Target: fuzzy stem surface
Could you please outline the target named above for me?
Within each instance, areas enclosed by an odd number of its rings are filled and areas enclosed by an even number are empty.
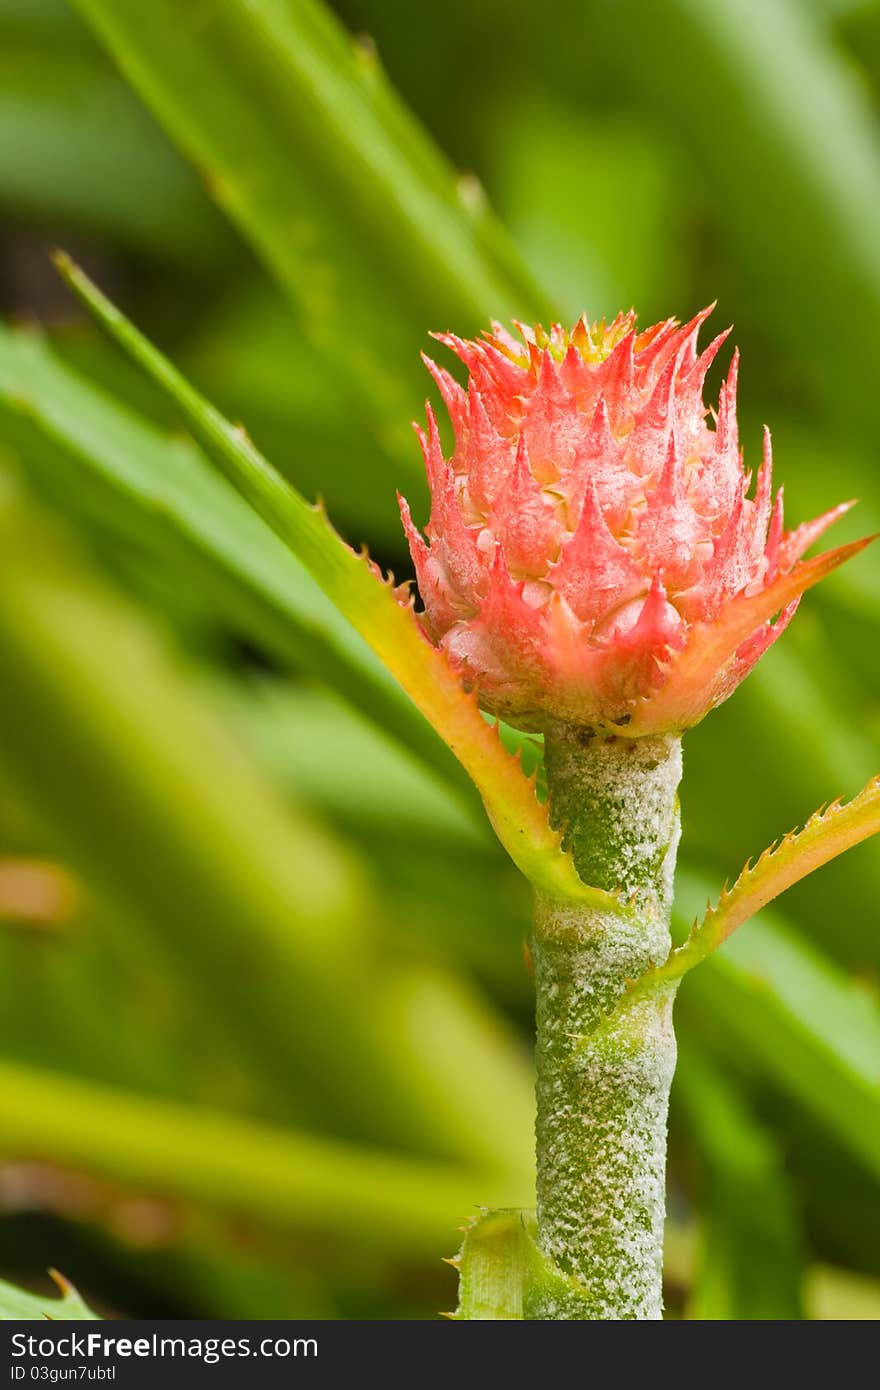
[[[674,869],[679,834],[678,787],[681,775],[681,746],[678,737],[658,736],[635,740],[601,737],[588,730],[561,725],[546,731],[546,762],[552,812],[584,880],[606,890],[620,889],[635,907],[629,918],[537,896],[533,938],[537,1013],[537,1227],[540,1250],[567,1279],[551,1293],[539,1297],[527,1316],[549,1319],[659,1319],[662,1315],[662,1266],[668,1097],[677,1055],[671,1016],[675,985],[665,985],[621,1012],[613,1023],[591,1036],[631,982],[668,956]]]

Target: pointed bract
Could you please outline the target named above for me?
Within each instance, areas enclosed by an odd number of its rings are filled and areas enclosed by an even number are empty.
[[[425,359],[449,412],[455,435],[454,455],[446,462],[430,407],[427,434],[419,431],[433,495],[425,541],[400,504],[423,602],[425,630],[451,657],[485,709],[530,729],[561,720],[632,737],[691,726],[733,690],[792,619],[802,593],[865,544],[861,541],[802,563],[801,557],[850,503],[785,533],[781,491],[773,498],[769,433],[752,495],[740,452],[736,413],[739,354],[734,353],[715,413],[708,411],[702,396],[706,374],[730,331],[720,334],[700,353],[698,339],[708,308],[683,325],[670,318],[639,334],[633,312],[592,325],[583,316],[570,331],[517,324],[519,339],[498,324],[474,342],[449,334],[433,335],[456,354],[470,373],[466,390],[444,369]]]

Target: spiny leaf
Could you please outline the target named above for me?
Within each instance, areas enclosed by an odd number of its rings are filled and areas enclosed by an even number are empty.
[[[723,889],[714,908],[710,905],[702,921],[695,922],[685,943],[672,951],[666,962],[643,976],[621,1000],[621,1007],[648,992],[657,984],[678,979],[716,950],[738,927],[786,889],[843,852],[880,831],[880,775],[876,775],[849,803],[834,802],[826,809],[817,811],[800,831],[792,831],[762,853],[754,864],[748,863],[732,887]]]
[[[710,908],[700,924],[695,923],[687,942],[675,951],[661,970],[666,978],[674,978],[683,974],[721,945],[734,930],[774,898],[808,874],[880,830],[880,778],[879,774],[873,778],[859,794],[846,804],[836,801],[826,809],[817,811],[800,831],[792,831],[762,853],[754,865],[747,864],[732,888],[723,890],[716,907]]]
[[[49,1274],[62,1294],[60,1298],[31,1294],[0,1280],[0,1320],[99,1320],[98,1316],[88,1308],[72,1284],[58,1271],[49,1269]]]
[[[101,526],[129,549],[133,534],[153,565],[170,566],[178,581],[192,588],[204,606],[282,662],[321,678],[454,787],[476,820],[481,815],[471,785],[442,744],[356,632],[321,591],[290,550],[231,487],[190,439],[168,436],[77,373],[54,352],[49,342],[32,329],[9,330],[0,325],[0,415],[32,475],[44,483],[50,478],[55,502],[82,504],[85,516],[94,516],[90,499],[100,497]]]
[[[463,1243],[458,1255],[452,1262],[460,1271],[459,1305],[455,1314],[449,1315],[458,1320],[527,1320],[540,1315],[550,1295],[568,1303],[574,1300],[582,1305],[585,1317],[590,1316],[588,1295],[574,1278],[564,1273],[549,1262],[537,1246],[535,1213],[527,1210],[506,1208],[493,1210],[483,1209],[465,1229]]]
[[[499,840],[528,879],[549,896],[586,902],[602,909],[624,910],[613,895],[582,883],[531,783],[523,775],[518,759],[505,750],[497,730],[483,719],[474,695],[466,693],[446,656],[427,641],[413,613],[411,599],[362,554],[356,554],[334,531],[321,505],[312,506],[284,480],[254,446],[241,426],[230,425],[101,293],[68,257],[60,253],[55,259],[64,278],[118,343],[166,390],[213,452],[224,474],[295,553],[321,587],[365,639],[427,719],[443,737],[476,784]]]
[[[450,1263],[459,1270],[459,1302],[457,1311],[449,1316],[457,1320],[521,1320],[523,1316],[523,1297],[526,1263],[526,1237],[522,1212],[515,1210],[488,1211],[483,1210],[465,1230],[463,1243],[458,1255]]]

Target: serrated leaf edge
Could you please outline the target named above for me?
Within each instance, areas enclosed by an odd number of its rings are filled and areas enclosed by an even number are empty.
[[[505,750],[497,728],[483,720],[475,695],[466,691],[446,655],[430,643],[418,624],[408,586],[398,586],[363,552],[354,551],[335,531],[321,502],[313,506],[291,487],[260,453],[242,426],[228,422],[122,314],[67,255],[58,251],[53,258],[62,277],[113,338],[175,401],[198,434],[221,455],[227,478],[299,558],[325,592],[375,652],[466,769],[480,793],[497,837],[515,864],[538,890],[550,897],[624,914],[631,911],[618,896],[583,883],[558,831],[551,826],[549,808],[537,800],[534,780],[524,773],[518,756]],[[384,609],[375,604],[379,594],[384,595]]]
[[[725,883],[714,906],[710,902],[702,919],[695,919],[685,943],[673,949],[665,961],[635,981],[590,1036],[608,1026],[628,1008],[660,986],[676,982],[721,946],[732,933],[781,893],[840,854],[880,832],[880,774],[876,775],[847,803],[838,798],[817,810],[800,829],[792,830],[766,848],[754,862],[748,861],[731,888]]]

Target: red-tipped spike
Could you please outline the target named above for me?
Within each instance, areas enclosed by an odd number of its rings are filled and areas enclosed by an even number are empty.
[[[467,396],[464,390],[450,373],[438,365],[423,352],[421,357],[439,389],[453,426],[457,443],[463,443],[467,419]]]
[[[612,432],[608,406],[604,395],[598,400],[591,419],[587,439],[587,447],[591,455],[595,457],[602,457],[615,448],[614,436]]]
[[[668,626],[666,611],[668,607],[666,591],[663,584],[661,574],[658,570],[654,577],[647,598],[637,621],[631,630],[633,636],[653,635]]]
[[[779,566],[785,572],[838,520],[856,505],[855,500],[849,500],[834,507],[817,518],[802,524],[786,535],[781,542],[779,552]]]
[[[545,497],[531,470],[526,440],[523,434],[518,443],[513,470],[490,518],[490,525],[498,538],[510,572],[524,578],[541,578],[555,557],[559,542],[559,529],[552,502]]]
[[[430,401],[426,401],[425,408],[428,427],[428,435],[413,421],[413,427],[419,440],[424,458],[430,488],[433,496],[436,490],[444,485],[449,468],[443,456],[436,418]]]
[[[772,443],[769,429],[765,425],[763,433],[763,460],[758,475],[755,500],[755,538],[758,550],[763,550],[771,512],[772,500]]]
[[[701,588],[704,607],[703,617],[713,617],[724,598],[739,589],[743,581],[742,548],[743,535],[742,526],[744,499],[742,485],[737,490],[735,501],[724,530],[715,542],[711,558],[705,565]]]
[[[619,341],[597,373],[603,393],[612,401],[623,400],[632,388],[635,371],[635,351],[636,335],[633,329]]]
[[[765,583],[771,583],[776,578],[779,568],[780,546],[783,533],[783,489],[780,487],[775,500],[771,517],[765,551],[766,564]]]
[[[736,416],[736,405],[739,359],[739,350],[735,349],[731,362],[727,378],[721,389],[719,403],[717,429],[717,448],[720,453],[737,448],[738,434]]]
[[[729,327],[717,336],[697,358],[690,367],[682,370],[681,404],[691,419],[702,419],[706,412],[703,406],[703,390],[706,376],[713,362],[732,331]]]
[[[614,607],[626,602],[638,593],[642,580],[638,566],[625,548],[617,541],[608,528],[600,506],[595,485],[591,480],[588,485],[576,530],[565,543],[560,560],[548,573],[554,587],[563,595],[578,618],[585,623],[596,623],[609,606]]]
[[[661,430],[666,427],[671,417],[671,409],[675,392],[675,380],[677,372],[677,359],[671,355],[658,378],[641,416],[638,424]]]
[[[416,567],[417,575],[427,562],[429,552],[427,544],[413,523],[409,504],[399,491],[396,495],[404,529],[413,561]]]
[[[559,407],[565,399],[565,392],[560,379],[557,367],[550,350],[546,350],[541,353],[538,368],[536,390],[541,392],[547,402],[553,402]]]
[[[683,460],[676,443],[674,427],[670,429],[664,463],[652,497],[652,505],[664,508],[674,508],[682,501],[684,493],[684,479]]]

